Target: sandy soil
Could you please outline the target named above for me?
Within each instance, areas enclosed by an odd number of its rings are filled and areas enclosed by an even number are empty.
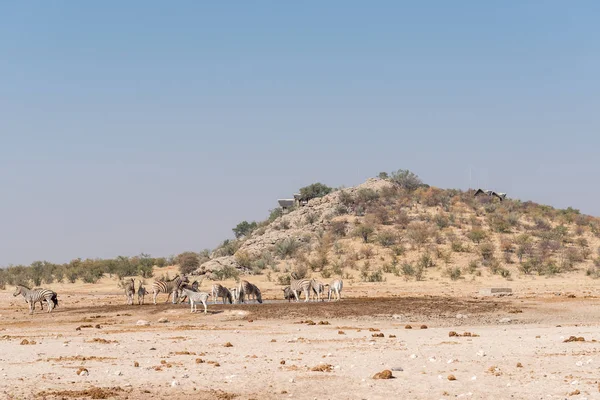
[[[60,305],[51,315],[38,311],[31,317],[22,297],[13,298],[11,287],[0,294],[0,398],[15,399],[45,398],[49,399],[98,398],[133,399],[288,399],[455,399],[600,399],[598,379],[600,359],[600,293],[592,280],[574,276],[568,283],[563,279],[523,279],[497,282],[515,289],[513,297],[489,298],[478,295],[478,288],[490,286],[496,282],[387,282],[382,284],[347,283],[340,303],[307,303],[270,302],[260,305],[209,305],[209,314],[191,314],[188,305],[164,304],[165,295],[161,295],[159,305],[127,306],[114,281],[107,280],[97,285],[51,285],[59,293]],[[266,299],[281,296],[278,286],[263,282]],[[393,370],[394,380],[374,380],[372,375],[386,369]],[[564,342],[571,336],[583,337],[585,341]],[[149,321],[148,326],[136,326],[139,320]],[[78,376],[80,367],[88,370]]]

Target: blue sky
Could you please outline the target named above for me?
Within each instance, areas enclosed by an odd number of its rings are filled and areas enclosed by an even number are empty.
[[[145,252],[157,256],[217,246],[240,220],[264,219],[279,197],[287,197],[300,187],[318,181],[334,186],[358,184],[381,171],[409,168],[433,186],[468,189],[471,167],[473,184],[508,192],[509,196],[600,215],[598,158],[600,117],[600,52],[599,3],[591,1],[424,2],[331,0],[326,2],[238,1],[208,2],[188,1],[2,2],[0,10],[0,265],[29,263],[40,258],[62,263],[76,257],[110,257]]]

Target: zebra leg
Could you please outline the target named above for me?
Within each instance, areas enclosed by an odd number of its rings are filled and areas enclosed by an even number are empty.
[[[292,290],[293,293],[295,297],[297,303],[298,301],[299,303],[299,297],[296,290]]]
[[[33,315],[34,309],[35,306],[33,301],[32,300],[29,304],[30,311],[30,315]]]
[[[190,299],[190,312],[193,313],[194,311],[194,304],[193,300]]]
[[[206,301],[203,300],[202,302],[204,307],[204,313],[206,316],[207,312],[207,306]]]
[[[309,300],[310,294],[309,290],[306,290],[304,291],[305,295],[305,302],[308,302]]]
[[[51,299],[46,299],[46,301],[48,305],[48,311],[46,312],[50,313],[53,309],[53,303]]]
[[[156,302],[158,294],[157,292],[153,292],[153,304],[155,305],[157,304],[157,300]]]

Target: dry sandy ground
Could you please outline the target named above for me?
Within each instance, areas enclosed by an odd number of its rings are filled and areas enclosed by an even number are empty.
[[[516,289],[513,297],[489,298],[477,296],[477,288],[485,285],[469,282],[447,284],[443,282],[421,283],[421,294],[409,283],[400,283],[396,298],[389,295],[395,288],[389,283],[377,285],[349,284],[340,303],[270,303],[259,305],[209,305],[209,314],[190,314],[188,305],[164,305],[126,306],[114,283],[90,287],[58,285],[60,305],[51,315],[38,311],[30,317],[23,297],[13,298],[10,288],[0,294],[0,398],[15,399],[47,398],[184,399],[450,399],[599,399],[600,341],[600,295],[593,280],[582,280],[577,284],[537,279],[503,283]],[[374,381],[373,374],[391,368],[395,379]],[[584,342],[563,342],[571,336],[584,337]],[[279,296],[277,289],[266,289],[266,297]],[[311,371],[315,367],[330,365],[330,371]],[[150,326],[136,326],[137,320],[147,320]],[[448,336],[451,331],[472,336]],[[367,294],[378,294],[385,297],[361,297]],[[89,374],[76,374],[83,366]],[[24,339],[36,344],[21,345]]]

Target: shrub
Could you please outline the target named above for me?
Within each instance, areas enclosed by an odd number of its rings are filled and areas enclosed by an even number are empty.
[[[318,214],[320,213],[310,212],[306,214],[305,219],[306,224],[312,225],[313,224],[318,221],[320,215]]]
[[[406,253],[406,249],[404,245],[403,244],[399,244],[397,245],[392,247],[392,252],[393,250],[394,255],[398,256],[402,256]]]
[[[450,224],[450,223],[449,219],[445,216],[441,214],[436,214],[433,220],[435,220],[434,221],[439,229],[443,229],[448,227]]]
[[[332,274],[331,270],[327,269],[323,269],[321,272],[321,274],[322,278],[327,279],[329,279],[332,275]]]
[[[464,246],[462,242],[461,241],[457,239],[458,240],[451,241],[451,245],[450,246],[452,251],[459,253],[466,252],[468,252],[468,248]]]
[[[418,267],[422,267],[423,269],[428,268],[435,266],[435,264],[432,257],[431,256],[428,252],[424,252],[421,256],[418,261],[417,264]]]
[[[241,221],[236,227],[232,229],[236,238],[240,238],[246,236],[250,234],[256,229],[258,225],[254,221],[250,223],[246,221]]]
[[[386,247],[390,247],[397,243],[397,235],[394,233],[390,231],[382,231],[384,232],[380,232],[377,236],[377,240],[381,246]]]
[[[339,261],[334,261],[332,264],[332,273],[338,276],[341,276],[343,272],[343,270],[342,263]]]
[[[294,274],[296,278],[294,279],[303,279],[307,278],[308,274],[308,268],[304,265],[297,265],[294,269],[292,273]]]
[[[177,255],[177,264],[179,265],[179,269],[182,274],[186,275],[191,273],[198,269],[200,265],[198,254],[191,252],[185,252]]]
[[[294,255],[298,250],[301,246],[299,242],[293,238],[289,238],[279,241],[275,246],[275,252],[281,259],[285,259]]]
[[[291,278],[289,274],[283,274],[285,275],[280,275],[277,277],[277,281],[279,285],[285,286],[289,286],[291,282]]]
[[[388,179],[389,177],[388,173],[386,172],[381,172],[378,174],[378,178],[383,179]]]
[[[408,229],[407,236],[413,243],[417,248],[421,248],[425,244],[427,243],[432,233],[430,227],[426,223],[420,222],[414,222],[408,225]]]
[[[459,267],[450,267],[446,269],[446,274],[450,279],[454,281],[458,280],[462,277],[462,273]]]
[[[467,237],[475,243],[478,244],[487,238],[487,233],[481,229],[473,228],[467,235]]]
[[[333,189],[321,183],[317,182],[308,186],[300,188],[299,193],[300,191],[300,199],[303,201],[307,201],[315,198],[322,197],[332,192]]]
[[[391,181],[407,191],[413,191],[423,185],[423,183],[419,177],[415,174],[408,170],[400,169],[391,173]]]
[[[252,263],[253,261],[249,254],[245,251],[237,251],[234,257],[236,262],[239,266],[240,266],[244,268],[249,269],[252,267]]]
[[[482,243],[479,247],[479,252],[482,257],[483,261],[488,261],[492,259],[494,257],[495,247],[491,242],[484,242],[486,243]]]
[[[225,280],[230,279],[239,280],[239,277],[240,273],[235,267],[231,266],[224,266],[221,270],[215,271],[213,273],[217,278],[219,280]]]
[[[338,237],[342,237],[346,236],[348,222],[344,219],[340,219],[342,220],[336,220],[331,222],[330,226],[330,230],[332,234]]]
[[[402,275],[406,281],[408,281],[410,277],[415,276],[416,272],[412,264],[408,263],[404,263],[401,268],[401,271]]]
[[[270,210],[269,213],[268,221],[271,222],[275,221],[275,220],[283,215],[283,210],[280,208],[277,208]]]
[[[410,218],[407,213],[403,210],[399,210],[395,215],[394,220],[395,224],[399,225],[403,229],[407,228],[410,222]]]
[[[354,235],[359,237],[362,238],[362,239],[364,243],[368,243],[369,237],[374,231],[374,227],[372,225],[368,224],[359,224],[355,227],[354,231]]]
[[[226,239],[223,242],[215,251],[216,256],[232,256],[236,253],[240,246],[240,245],[239,241]],[[176,262],[178,263],[177,259]]]

